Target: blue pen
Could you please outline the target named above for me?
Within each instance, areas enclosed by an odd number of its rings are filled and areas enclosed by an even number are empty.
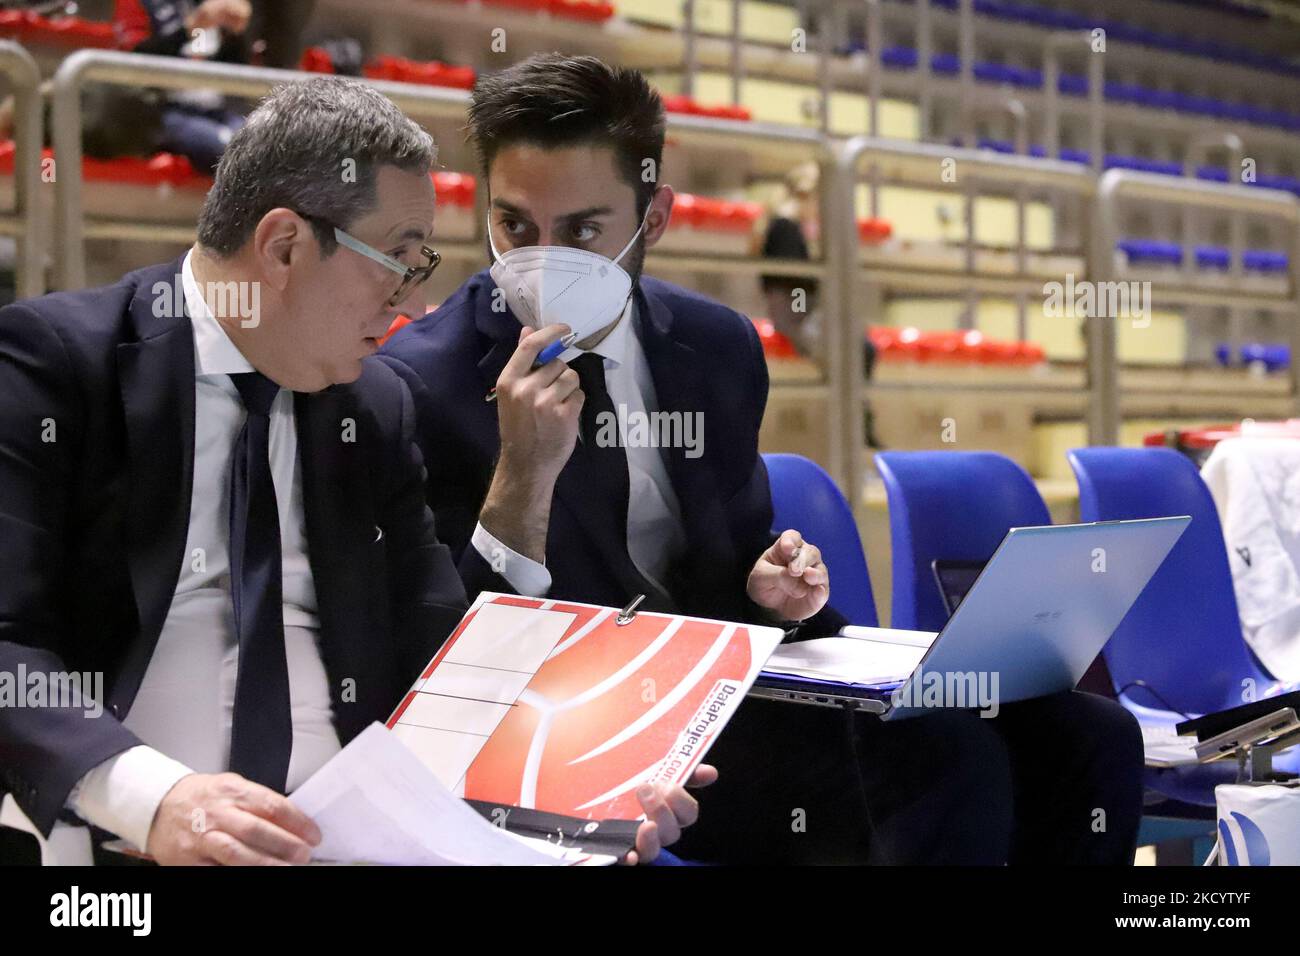
[[[577,339],[577,332],[572,332],[544,348],[537,358],[535,367],[541,367],[555,359],[570,347]]]

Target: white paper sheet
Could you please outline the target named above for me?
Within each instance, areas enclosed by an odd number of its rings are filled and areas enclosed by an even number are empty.
[[[561,865],[579,862],[612,862],[612,858],[589,859],[589,854],[534,841],[526,841],[493,824],[445,788],[428,768],[382,725],[376,722],[364,731],[290,796],[291,801],[319,825],[323,840],[313,853],[313,860],[400,865]]]
[[[575,617],[573,613],[483,602],[476,607],[473,619],[452,645],[434,673],[417,687],[417,693],[392,731],[454,793],[463,794],[465,773],[533,676],[562,639]]]
[[[841,636],[817,639],[781,645],[768,659],[763,668],[765,672],[867,686],[885,685],[903,680],[915,670],[935,637],[934,633],[876,628],[853,627],[844,629]]]

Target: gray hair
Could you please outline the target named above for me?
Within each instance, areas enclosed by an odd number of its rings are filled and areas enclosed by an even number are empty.
[[[436,161],[436,148],[431,135],[402,113],[389,99],[362,82],[336,77],[321,77],[277,87],[263,99],[225,149],[198,221],[199,244],[221,257],[240,250],[267,212],[283,206],[307,218],[326,256],[337,247],[332,230],[322,220],[344,228],[371,209],[376,201],[376,170],[386,164],[411,172],[427,172]]]

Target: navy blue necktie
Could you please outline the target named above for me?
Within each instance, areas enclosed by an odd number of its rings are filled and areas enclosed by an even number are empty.
[[[672,599],[642,574],[627,551],[630,480],[627,452],[620,441],[615,406],[608,390],[603,357],[593,352],[586,352],[567,363],[579,376],[581,389],[585,397],[580,418],[581,445],[573,453],[583,459],[583,486],[592,492],[587,500],[591,511],[599,516],[618,545],[619,557],[623,559],[616,571],[629,600],[639,594],[647,595],[646,610],[672,610]],[[613,436],[601,426],[603,421],[613,423]],[[603,432],[606,439],[613,437],[615,441],[600,441]]]
[[[235,445],[231,466],[229,551],[231,588],[238,648],[238,667],[232,723],[229,770],[268,787],[284,793],[292,741],[290,694],[283,625],[281,541],[277,505],[269,460],[269,414],[279,386],[258,372],[230,374],[248,413]]]

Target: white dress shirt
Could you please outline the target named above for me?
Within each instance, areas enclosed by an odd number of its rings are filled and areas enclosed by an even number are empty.
[[[182,271],[184,294],[193,329],[195,353],[195,435],[193,481],[186,548],[171,606],[140,687],[124,723],[145,742],[99,765],[80,779],[67,804],[80,817],[144,848],[155,811],[168,790],[189,772],[216,773],[228,769],[238,652],[231,601],[228,550],[231,457],[247,412],[229,374],[253,371],[206,305],[186,255]],[[290,792],[341,748],[333,723],[328,680],[320,651],[316,595],[307,549],[293,393],[282,388],[270,412],[269,458],[278,506],[282,554],[283,621],[290,690],[293,737],[286,787]]]
[[[641,574],[667,594],[665,583],[670,565],[687,544],[679,503],[671,484],[662,449],[640,444],[626,447],[629,471],[629,488],[627,545],[629,556]],[[653,414],[659,410],[653,379],[641,344],[635,330],[635,302],[631,297],[617,324],[591,351],[603,357],[608,392],[617,415]],[[551,587],[551,577],[545,566],[509,549],[479,524],[471,539],[472,546],[521,594],[537,597],[545,595]],[[583,353],[571,347],[560,358],[570,360]]]

